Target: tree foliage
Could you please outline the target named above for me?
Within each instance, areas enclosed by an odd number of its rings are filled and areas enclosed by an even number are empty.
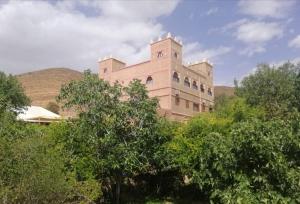
[[[240,84],[240,87],[237,87],[237,94],[245,99],[247,103],[253,106],[258,106],[264,108],[268,117],[271,118],[277,116],[282,116],[284,117],[290,113],[295,108],[295,104],[299,104],[298,100],[297,95],[299,96],[299,92],[297,92],[298,82],[298,77],[300,69],[300,65],[295,65],[291,63],[286,63],[278,67],[271,67],[266,64],[259,65],[256,70],[255,73],[248,76],[243,79]]]
[[[28,97],[24,94],[23,89],[19,82],[18,82],[17,78],[11,75],[6,75],[5,73],[1,72],[0,73],[0,113],[7,110],[13,110],[17,111],[24,106],[29,105],[30,101]]]
[[[116,183],[116,203],[119,199],[120,186],[125,176],[129,177],[141,172],[146,172],[153,169],[152,168],[155,163],[155,156],[160,147],[166,139],[158,133],[159,120],[156,113],[158,102],[156,98],[149,98],[145,86],[141,84],[139,80],[133,80],[128,87],[122,87],[118,84],[111,85],[89,72],[85,72],[83,81],[72,82],[68,85],[62,88],[61,92],[58,99],[64,103],[64,108],[74,108],[79,112],[79,117],[74,126],[74,131],[68,137],[70,141],[68,147],[78,158],[77,168],[86,168],[91,169],[92,173],[98,178],[108,179],[108,188],[111,188],[110,184]]]

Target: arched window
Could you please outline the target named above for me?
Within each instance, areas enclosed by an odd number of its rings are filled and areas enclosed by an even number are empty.
[[[212,93],[211,88],[208,88],[208,95],[212,96]]]
[[[192,87],[194,88],[192,89],[198,90],[198,86],[196,81],[193,81]]]
[[[148,76],[146,80],[146,84],[149,85],[149,84],[153,84],[153,80],[151,76]]]
[[[188,77],[185,77],[184,81],[184,85],[188,87],[190,87],[190,83]]]
[[[173,75],[173,81],[177,82],[178,84],[180,81],[180,80],[177,72],[174,72]]]
[[[200,86],[201,93],[202,92],[206,91],[204,89],[204,85],[202,83]]]
[[[106,73],[107,72],[107,68],[104,68],[103,71],[103,73]]]

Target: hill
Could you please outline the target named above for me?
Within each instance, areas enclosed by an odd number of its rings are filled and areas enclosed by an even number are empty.
[[[224,94],[224,95],[229,96],[233,96],[234,94],[234,87],[224,86],[215,86],[214,89],[215,97],[217,97]]]
[[[83,75],[82,73],[71,69],[65,68],[50,68],[43,70],[25,73],[17,76],[18,79],[24,88],[26,94],[31,100],[33,105],[44,107],[46,107],[50,101],[55,102],[55,98],[59,93],[61,86],[68,83],[73,80],[78,80],[82,79]],[[61,115],[68,115],[68,113],[66,112]]]

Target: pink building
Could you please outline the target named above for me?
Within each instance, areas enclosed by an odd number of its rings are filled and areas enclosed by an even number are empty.
[[[192,64],[186,65],[182,64],[182,44],[173,38],[168,34],[166,38],[151,43],[151,56],[150,60],[133,65],[128,66],[123,62],[113,58],[104,59],[99,61],[99,77],[112,83],[117,81],[126,87],[132,79],[139,79],[146,84],[150,96],[159,98],[160,109],[159,113],[171,119],[180,121],[185,120],[201,112],[211,111],[214,103],[213,88],[213,65],[206,60]]]

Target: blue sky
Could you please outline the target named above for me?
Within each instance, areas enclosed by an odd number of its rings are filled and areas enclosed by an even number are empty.
[[[15,1],[0,0],[0,70],[10,73],[16,74],[51,67],[68,67],[81,71],[88,68],[96,72],[98,59],[111,54],[115,57],[130,64],[149,58],[149,45],[150,40],[170,32],[175,35],[183,41],[184,56],[185,62],[199,61],[206,57],[215,65],[215,84],[232,85],[234,78],[240,79],[253,71],[258,63],[280,64],[285,61],[300,62],[300,1],[296,0],[197,0],[141,0],[105,1],[95,0],[87,1],[83,0],[65,1]]]

